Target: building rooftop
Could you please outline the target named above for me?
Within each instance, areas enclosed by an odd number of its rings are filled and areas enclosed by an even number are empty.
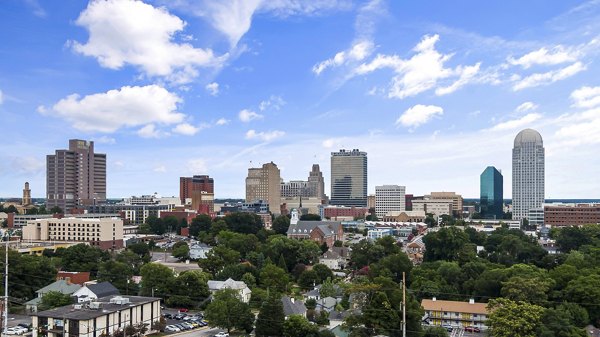
[[[111,303],[111,300],[117,296],[107,296],[96,300],[95,303],[100,303],[99,308],[98,309],[94,309],[84,306],[80,309],[75,309],[75,305],[70,305],[39,312],[35,313],[34,316],[41,317],[77,320],[87,320],[103,316],[109,313],[120,311],[125,309],[160,300],[160,298],[133,296],[120,296],[121,298],[128,299],[128,303],[123,304]]]
[[[530,129],[528,128],[523,130],[516,135],[514,142],[514,146],[517,147],[523,145],[521,144],[530,143],[534,143],[537,145],[543,145],[543,141],[541,135],[536,130]]]
[[[458,301],[435,300],[431,299],[422,299],[421,305],[424,309],[428,311],[438,311],[453,312],[464,313],[481,314],[488,315],[487,307],[487,303],[474,303]]]

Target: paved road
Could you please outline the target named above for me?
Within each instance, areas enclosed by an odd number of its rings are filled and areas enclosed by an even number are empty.
[[[174,258],[169,251],[165,254],[165,252],[151,252],[151,260],[154,261],[159,261],[170,263],[174,263],[178,262],[178,259]],[[166,255],[166,261],[165,261],[165,257]]]

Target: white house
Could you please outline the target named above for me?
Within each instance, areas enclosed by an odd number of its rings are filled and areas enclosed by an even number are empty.
[[[209,246],[201,243],[197,243],[192,245],[191,246],[189,252],[189,258],[193,260],[204,259],[206,258],[206,254],[213,248]]]
[[[217,291],[225,289],[230,289],[237,290],[239,295],[240,300],[246,303],[249,303],[251,295],[251,291],[243,281],[236,281],[230,278],[225,281],[221,281],[209,280],[208,283],[209,290],[211,291],[211,294],[213,294]]]
[[[103,282],[99,283],[86,283],[80,289],[73,293],[73,296],[77,298],[78,303],[88,302],[103,297],[114,295],[119,295],[119,290],[113,286],[110,282]]]
[[[333,270],[339,270],[344,268],[345,267],[346,259],[341,256],[336,251],[330,250],[326,252],[319,258],[319,263],[326,265],[329,268]]]

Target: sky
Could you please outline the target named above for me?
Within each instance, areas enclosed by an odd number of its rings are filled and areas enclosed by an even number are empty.
[[[215,179],[215,198],[244,197],[247,169],[272,161],[279,166],[283,180],[307,179],[312,163],[320,164],[329,195],[331,151],[358,149],[368,152],[368,190],[373,194],[376,185],[391,184],[405,185],[407,193],[420,195],[435,191],[454,191],[466,197],[479,197],[479,176],[487,166],[494,166],[503,172],[505,198],[511,197],[511,158],[514,136],[525,127],[540,131],[546,151],[546,198],[598,198],[600,189],[600,0],[529,1],[427,0],[422,1],[362,0],[100,0],[96,1],[2,0],[0,12],[0,197],[21,197],[24,181],[30,182],[33,197],[45,196],[45,156],[68,146],[68,139],[95,140],[96,152],[107,154],[107,193],[110,198],[157,193],[164,196],[179,195],[179,177],[206,173]]]

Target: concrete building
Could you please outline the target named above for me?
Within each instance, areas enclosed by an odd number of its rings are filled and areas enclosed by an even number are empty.
[[[25,182],[23,191],[23,195],[21,204],[24,206],[26,206],[32,204],[31,195],[31,191],[29,187],[29,183],[27,182]]]
[[[322,219],[339,220],[353,220],[356,218],[366,218],[369,211],[369,209],[365,207],[359,207],[331,206],[323,206],[320,210],[320,215]]]
[[[472,326],[483,330],[487,329],[486,323],[488,316],[487,303],[476,303],[472,299],[467,302],[438,300],[434,297],[433,299],[423,299],[421,305],[425,312],[423,321],[435,326],[448,325],[454,327],[461,327]]]
[[[192,204],[191,206],[193,210],[201,214],[214,214],[214,193],[212,193],[200,190],[194,190],[192,193]]]
[[[282,205],[282,210],[285,210],[285,214],[287,214],[293,209],[298,209],[301,214],[319,214],[319,210],[322,204],[322,199],[314,197],[287,197],[281,199]]]
[[[413,211],[417,211],[427,213],[432,213],[436,217],[443,215],[453,215],[453,210],[454,200],[450,199],[426,199],[422,200],[413,200],[412,203],[413,207]],[[462,207],[461,210],[462,213]]]
[[[208,193],[214,193],[214,180],[207,175],[195,175],[191,177],[180,177],[180,200],[182,205],[185,205],[187,199],[191,199],[194,191],[202,191]]]
[[[77,206],[92,205],[106,201],[106,154],[94,153],[94,142],[74,139],[70,139],[68,150],[56,150],[54,155],[47,155],[46,182],[46,208],[50,209],[56,206],[60,207],[66,214]]]
[[[498,171],[494,166],[488,166],[482,173],[480,176],[480,213],[484,218],[503,219],[503,177],[500,171]]]
[[[101,205],[88,206],[86,210],[92,216],[100,214],[120,214],[122,219],[132,225],[140,225],[146,222],[146,221],[149,216],[160,218],[161,211],[173,211],[175,205],[171,204],[140,205],[105,204],[99,204]]]
[[[367,196],[367,208],[372,209],[374,209],[376,205],[376,196],[373,194]]]
[[[393,185],[383,185],[375,187],[375,209],[376,215],[379,219],[384,216],[390,212],[400,212],[405,211],[405,186]]]
[[[74,336],[85,337],[111,336],[118,331],[122,331],[129,326],[136,326],[147,325],[147,334],[158,332],[153,323],[161,319],[161,311],[160,298],[132,296],[111,296],[98,299],[96,301],[83,304],[70,305],[35,313],[32,317],[33,337],[43,336],[52,337]]]
[[[514,141],[514,146],[512,156],[512,202],[513,212],[512,217],[515,221],[527,218],[530,209],[535,208],[540,208],[544,202],[545,194],[545,151],[541,135],[537,131],[530,129],[525,129],[518,133]]]
[[[69,218],[53,219],[41,219],[29,221],[27,225],[22,229],[23,240],[34,241],[52,241],[81,242],[96,246],[102,249],[118,249],[123,248],[123,221],[119,218],[105,218],[95,219]]]
[[[462,196],[453,192],[431,192],[430,196],[425,194],[424,199],[434,200],[452,200],[452,213],[458,216],[462,215],[463,205],[463,200]]]
[[[349,152],[343,149],[338,152],[331,152],[331,205],[367,207],[367,153],[355,149]]]
[[[275,214],[280,214],[281,196],[281,184],[280,171],[276,164],[271,162],[269,163],[263,164],[261,168],[249,168],[246,180],[246,202],[249,203],[258,200],[265,200],[269,205],[269,210]]]
[[[308,181],[298,180],[292,180],[288,182],[282,181],[280,187],[281,193],[281,197],[284,198],[301,197],[299,196],[305,197],[309,197],[311,194]]]
[[[28,222],[32,220],[43,219],[47,219],[58,218],[63,217],[63,215],[46,214],[30,215],[18,215],[13,213],[9,213],[7,217],[7,224],[9,228],[21,228],[26,226]],[[65,217],[84,218],[111,218],[120,217],[120,214],[116,213],[104,213],[92,214],[84,213],[82,214],[64,214],[64,218]]]
[[[536,226],[540,227],[544,225],[544,210],[543,206],[538,208],[530,208],[528,214],[527,218],[528,220],[528,224],[531,226]]]
[[[588,224],[600,224],[600,204],[588,204],[584,203],[578,204],[554,204],[544,204],[543,211],[544,224],[551,226],[576,226]]]
[[[318,198],[322,200],[325,199],[324,178],[322,173],[318,164],[313,164],[310,172],[309,173],[308,182],[308,186],[310,190],[310,194],[309,197],[314,197]]]

